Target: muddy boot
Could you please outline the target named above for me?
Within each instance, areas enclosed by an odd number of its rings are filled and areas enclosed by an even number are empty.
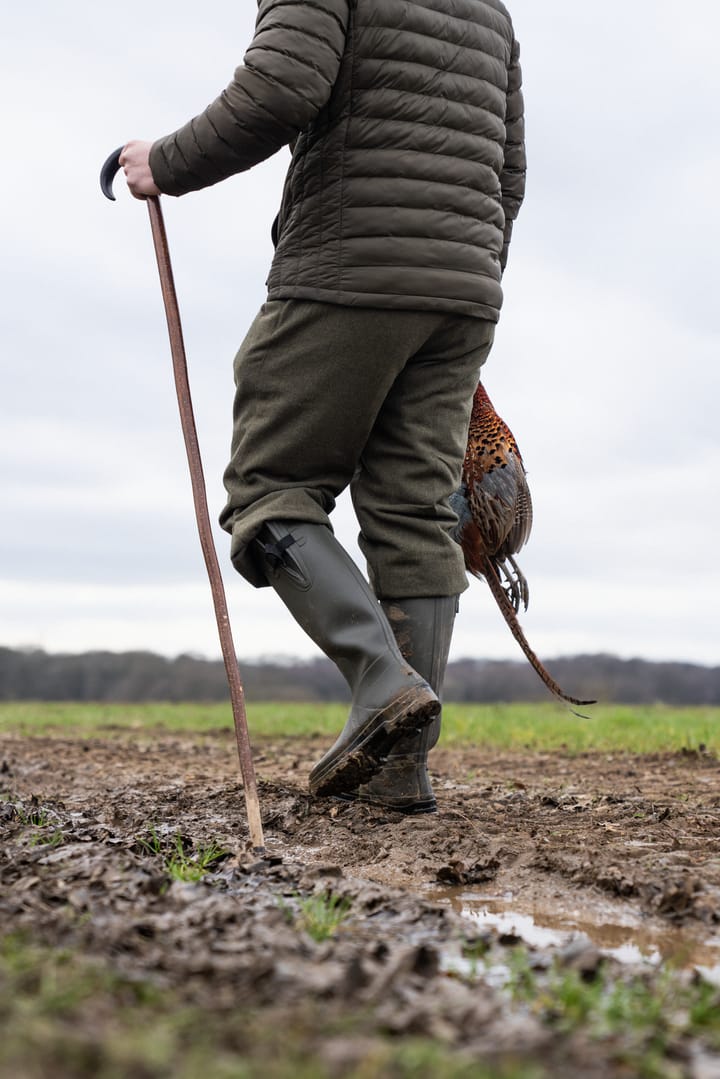
[[[258,536],[258,548],[266,577],[298,623],[336,665],[347,681],[353,694],[350,715],[338,740],[310,772],[309,784],[312,794],[325,796],[357,788],[376,773],[401,736],[416,735],[440,713],[440,702],[428,684],[403,658],[384,613],[359,570],[326,526],[314,523],[269,521]]]
[[[383,600],[382,604],[403,655],[428,682],[440,697],[448,657],[457,605],[457,596],[447,597],[411,598],[395,600]],[[341,795],[346,800],[357,800],[385,807],[408,814],[436,812],[437,807],[427,770],[427,754],[439,739],[441,722],[439,715],[418,734],[403,738],[396,743],[379,772],[367,783],[354,792]]]

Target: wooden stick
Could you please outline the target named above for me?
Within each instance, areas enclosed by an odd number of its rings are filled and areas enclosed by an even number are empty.
[[[256,854],[264,855],[265,847],[257,789],[249,737],[243,688],[231,631],[224,587],[212,534],[207,503],[206,489],[192,404],[183,336],[166,232],[159,197],[147,197],[147,202],[169,334],[176,390],[190,473],[196,517],[202,550],[209,578],[224,663],[229,686],[240,766],[243,783],[251,842]]]

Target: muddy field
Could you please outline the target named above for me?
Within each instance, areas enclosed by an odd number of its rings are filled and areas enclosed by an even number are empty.
[[[217,1075],[251,1075],[259,1043],[258,1074],[282,1075],[283,1052],[261,1033],[268,1027],[292,1032],[295,1075],[595,1075],[720,1076],[720,775],[718,759],[699,753],[658,756],[527,754],[438,749],[432,758],[439,813],[410,819],[368,807],[309,799],[304,778],[327,744],[319,738],[257,742],[256,757],[268,857],[259,861],[250,851],[232,738],[228,733],[178,737],[161,732],[135,737],[108,729],[100,739],[4,736],[0,756],[0,880],[1,934],[100,961],[122,978],[146,982],[204,1013],[254,1017],[221,1034],[223,1054],[241,1054],[247,1070],[218,1071]],[[70,1016],[77,1040],[95,1052],[92,1067],[55,1058],[12,1042],[3,1059],[7,1076],[124,1075],[193,1075],[171,1062],[114,1064],[103,1057],[103,1018],[78,1008]],[[196,884],[173,880],[167,869],[173,854],[194,863],[205,852],[208,872]],[[339,916],[323,940],[309,921],[312,895]],[[582,1003],[577,1023],[566,1009],[586,988],[602,1013],[603,1023]],[[639,1016],[664,992],[667,1013],[648,1026]],[[425,1047],[418,1057],[397,1055],[416,1043]],[[429,1045],[451,1054],[438,1065]]]

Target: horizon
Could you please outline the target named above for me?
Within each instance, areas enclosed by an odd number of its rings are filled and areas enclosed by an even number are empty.
[[[56,657],[78,657],[88,655],[107,654],[117,656],[145,654],[171,662],[182,659],[189,659],[199,662],[223,664],[223,657],[219,653],[215,656],[192,651],[185,651],[177,653],[165,653],[145,648],[114,649],[102,647],[84,649],[77,651],[50,650],[31,644],[13,646],[0,643],[0,649],[23,654],[41,653]],[[561,654],[542,658],[543,664],[551,665],[560,662],[607,659],[621,663],[637,662],[658,665],[694,666],[707,670],[720,669],[720,663],[706,663],[675,659],[652,659],[638,655],[624,656],[614,653],[599,651]],[[246,664],[251,665],[302,666],[321,661],[333,664],[321,651],[314,655],[299,656],[287,653],[265,653],[249,656],[236,655],[238,665]],[[511,663],[532,669],[525,657],[502,657],[458,655],[449,660],[448,666],[463,663]]]

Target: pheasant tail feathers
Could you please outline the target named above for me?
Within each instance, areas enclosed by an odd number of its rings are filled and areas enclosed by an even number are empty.
[[[571,704],[581,706],[595,704],[595,700],[583,700],[566,694],[552,677],[532,649],[520,625],[514,610],[506,595],[501,583],[497,570],[491,560],[486,555],[483,560],[482,572],[513,636],[520,646],[523,652],[533,668],[546,686],[554,696]]]

